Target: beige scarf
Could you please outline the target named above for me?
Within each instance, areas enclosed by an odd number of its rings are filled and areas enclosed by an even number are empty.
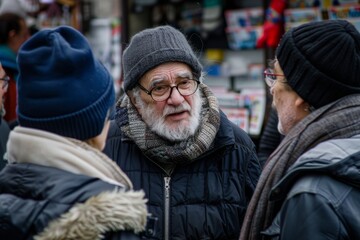
[[[92,147],[86,143],[72,138],[67,138],[45,131],[18,126],[10,133],[7,145],[9,163],[31,163],[49,167],[53,167],[77,174],[81,174],[97,178],[112,184],[120,186],[125,186],[132,190],[132,183],[123,171],[110,159],[100,151]]]

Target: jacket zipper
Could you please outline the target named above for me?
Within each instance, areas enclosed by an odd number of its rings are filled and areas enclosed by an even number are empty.
[[[165,204],[164,213],[164,240],[169,240],[169,221],[170,203],[170,183],[171,177],[164,177],[164,184],[165,182],[164,189],[164,200]]]

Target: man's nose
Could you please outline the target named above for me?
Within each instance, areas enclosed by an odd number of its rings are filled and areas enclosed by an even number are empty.
[[[170,104],[177,105],[181,104],[184,100],[184,98],[180,93],[176,87],[177,86],[173,86],[171,89],[170,95],[168,99],[168,103]]]

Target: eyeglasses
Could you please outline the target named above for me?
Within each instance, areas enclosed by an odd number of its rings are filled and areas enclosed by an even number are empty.
[[[10,77],[8,76],[3,76],[5,77],[1,78],[0,79],[1,80],[3,81],[2,86],[3,91],[5,89],[7,89],[10,79]]]
[[[195,93],[198,87],[199,83],[199,81],[191,79],[182,79],[177,85],[173,86],[161,84],[157,85],[150,90],[148,90],[141,85],[137,84],[141,90],[142,90],[152,97],[153,101],[161,102],[166,100],[171,96],[173,88],[176,88],[181,95],[183,96],[187,96],[191,95]]]
[[[274,69],[268,68],[266,70],[265,68],[264,75],[265,80],[266,84],[270,87],[273,87],[277,80],[278,75],[279,76],[281,76],[285,77],[285,75],[279,74],[275,74],[273,70]],[[286,83],[286,81],[282,81],[282,83]]]

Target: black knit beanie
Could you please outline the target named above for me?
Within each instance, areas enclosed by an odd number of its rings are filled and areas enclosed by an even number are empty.
[[[156,28],[146,29],[133,36],[128,47],[124,51],[123,58],[124,90],[127,91],[133,89],[138,81],[146,72],[163,63],[170,62],[181,62],[189,65],[192,69],[195,78],[199,79],[202,70],[202,66],[193,51],[185,37],[180,31],[170,26],[161,26]]]
[[[319,108],[340,98],[350,94],[360,93],[360,34],[352,24],[345,20],[326,20],[328,21],[313,22],[307,23],[291,29],[287,32],[283,36],[276,51],[276,56],[280,66],[284,73],[288,83],[297,94],[315,108]]]

